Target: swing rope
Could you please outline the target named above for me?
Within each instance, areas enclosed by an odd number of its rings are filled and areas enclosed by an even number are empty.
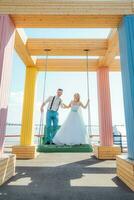
[[[48,62],[48,55],[49,51],[52,51],[50,49],[46,49],[44,50],[46,53],[46,57],[45,70],[44,79],[43,90],[42,103],[45,101],[46,89],[46,82],[47,76]],[[39,135],[38,140],[38,144],[41,144],[41,136],[43,132],[44,134],[44,112],[41,112],[40,118],[39,131],[38,137]]]
[[[88,56],[89,50],[90,49],[86,49],[84,50],[86,53],[86,71],[87,85],[87,95],[89,102],[90,100],[90,96],[89,87],[89,64],[88,60],[90,60],[88,58],[89,54]],[[88,104],[88,128],[89,138],[91,135],[91,131],[92,133],[91,126],[91,117],[90,106],[90,102]]]
[[[43,91],[42,102],[46,101],[45,100],[46,90],[46,81],[47,77],[48,61],[48,52],[52,50],[49,49],[45,49],[46,53],[46,58],[45,69],[44,82]],[[87,85],[87,96],[90,101],[89,83],[89,67],[88,58],[89,54],[88,56],[89,50],[87,49],[83,50],[86,52],[86,69]],[[40,121],[39,127],[39,131],[38,144],[41,144],[41,134],[44,133],[44,112],[41,112]],[[88,131],[90,137],[91,134],[91,120],[90,107],[90,103],[89,101],[88,108]]]

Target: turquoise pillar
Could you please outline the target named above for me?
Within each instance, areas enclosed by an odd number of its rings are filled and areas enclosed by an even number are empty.
[[[125,114],[126,126],[127,136],[128,154],[128,158],[134,160],[134,15],[129,15],[131,16],[125,16],[118,30],[119,32],[119,42],[120,50],[121,66],[122,80],[123,88],[124,104]]]

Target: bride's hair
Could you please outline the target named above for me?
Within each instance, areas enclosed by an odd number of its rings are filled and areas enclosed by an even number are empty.
[[[77,98],[79,103],[80,99],[80,94],[79,93],[75,93],[74,95],[74,99]]]

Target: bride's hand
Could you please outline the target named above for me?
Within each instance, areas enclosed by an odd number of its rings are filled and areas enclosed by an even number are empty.
[[[63,103],[63,105],[62,103],[63,108],[67,109],[71,107],[71,103],[68,105],[67,105]]]
[[[85,107],[86,109],[88,107],[90,100],[88,99],[86,104]]]
[[[65,104],[63,104],[64,107],[62,108],[68,109],[66,108],[70,108],[70,106]]]

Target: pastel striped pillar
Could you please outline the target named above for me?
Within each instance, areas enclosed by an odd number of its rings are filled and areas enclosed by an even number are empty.
[[[99,123],[100,141],[100,145],[103,146],[112,146],[113,144],[113,138],[112,131],[113,133],[112,126],[112,117],[111,108],[110,91],[109,75],[109,71],[108,67],[102,67],[98,69],[97,73],[97,77],[98,93],[98,99],[99,117]]]
[[[37,68],[35,67],[26,67],[26,71],[25,88],[24,94],[23,109],[22,120],[21,137],[21,146],[28,146],[32,145],[33,141],[33,128],[34,110],[34,105],[35,93],[35,89],[37,73]]]
[[[122,82],[123,86],[124,106],[125,114],[127,137],[128,152],[128,156],[129,158],[134,160],[134,15],[130,16],[126,16],[124,17],[121,25],[119,28],[119,40],[120,52],[121,66]]]
[[[12,63],[14,44],[15,32],[15,28],[9,16],[5,15],[0,15],[0,151],[2,151],[4,140],[6,125],[7,114],[8,106],[8,101],[10,89],[10,85],[12,70]]]

